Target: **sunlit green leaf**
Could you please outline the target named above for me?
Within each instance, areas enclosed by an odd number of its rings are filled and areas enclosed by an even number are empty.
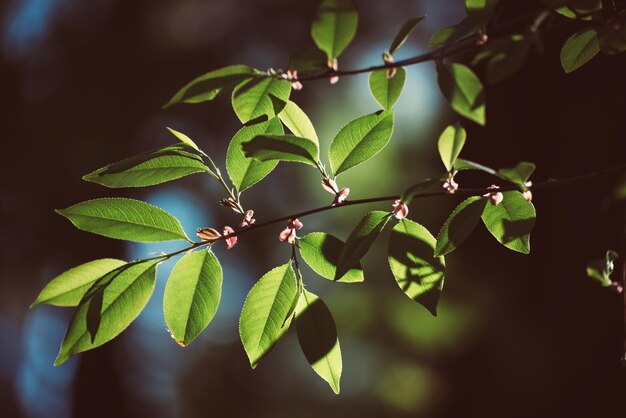
[[[448,126],[442,133],[438,141],[438,150],[444,165],[448,171],[452,171],[455,163],[465,143],[466,137],[466,130],[458,123]]]
[[[81,300],[71,319],[55,364],[60,365],[72,356],[77,354],[100,346],[116,337],[134,321],[149,300],[154,288],[157,262],[142,262],[133,264],[128,264],[113,271],[96,281]]]
[[[190,147],[194,150],[198,152],[203,153],[193,140],[183,133],[175,130],[169,127],[167,127],[168,131],[171,133],[184,144]]]
[[[418,17],[414,17],[405,22],[398,32],[394,38],[388,51],[392,55],[402,46],[410,34],[419,22],[420,23],[426,16],[420,16]]]
[[[329,59],[337,58],[350,43],[355,36],[358,22],[358,15],[357,10],[352,0],[324,0],[318,7],[311,29],[311,36],[320,50],[324,51]]]
[[[341,129],[337,134],[330,145],[329,158],[335,175],[366,161],[371,158],[379,152],[386,146],[390,139],[393,131],[393,111],[383,111],[366,115],[358,118],[350,122]]]
[[[498,4],[500,0],[465,0],[465,6],[467,11],[469,15],[480,13],[492,13],[495,8]]]
[[[495,170],[488,167],[475,162],[463,159],[457,158],[454,164],[454,168],[459,171],[466,170],[475,170],[482,171],[495,176],[500,176]]]
[[[484,208],[488,201],[484,198],[474,196],[465,200],[458,205],[451,214],[442,227],[438,235],[435,250],[435,256],[442,256],[455,250],[473,231],[481,218]]]
[[[373,211],[366,214],[357,225],[351,233],[340,253],[334,280],[338,280],[346,274],[367,252],[385,226],[391,216],[389,212],[377,211]]]
[[[562,66],[565,72],[569,73],[579,68],[592,59],[600,50],[600,46],[598,38],[598,31],[593,28],[588,28],[569,37],[561,49],[560,57]]]
[[[144,202],[132,199],[122,198],[101,198],[82,202],[65,209],[56,210],[56,212],[67,218],[79,229],[112,238],[138,242],[154,242],[176,240],[188,240],[178,220],[168,213],[159,208]]]
[[[498,205],[486,204],[482,215],[482,219],[485,225],[495,238],[507,248],[526,254],[530,253],[530,234],[535,222],[536,216],[535,208],[532,203],[525,199],[521,193],[517,191],[503,192],[504,200]]]
[[[283,108],[289,97],[291,90],[291,84],[289,81],[266,76],[243,81],[234,88],[232,95],[232,105],[236,114],[243,123],[246,123],[261,117],[271,118],[277,115]]]
[[[45,303],[57,306],[76,306],[87,291],[95,281],[99,279],[107,273],[127,263],[121,260],[107,258],[88,262],[68,270],[53,279],[45,286],[32,304],[31,308],[40,304]]]
[[[426,228],[419,224],[407,219],[402,219],[393,229],[389,240],[388,259],[391,270],[396,281],[407,296],[421,304],[436,316],[439,297],[444,285],[445,261],[443,257],[434,257],[433,252],[437,241]]]
[[[305,290],[299,300],[296,312],[296,325],[298,340],[307,360],[315,372],[327,382],[337,395],[340,390],[340,380],[342,369],[342,362],[340,346],[337,334],[337,330],[332,315],[323,301],[317,295]]]
[[[164,107],[168,107],[178,103],[199,103],[212,100],[220,94],[224,90],[230,88],[244,80],[257,77],[263,74],[250,67],[243,65],[233,65],[209,72],[193,80],[177,92]]]
[[[278,115],[280,119],[295,136],[309,139],[319,145],[319,141],[316,132],[312,123],[308,117],[300,107],[295,103],[291,101],[288,101],[282,111]]]
[[[461,64],[455,63],[450,64],[443,64],[438,67],[438,80],[441,91],[454,110],[461,115],[481,125],[485,125],[485,97],[482,84],[478,78],[471,69]]]
[[[381,106],[384,110],[390,110],[398,99],[402,91],[406,77],[406,70],[402,67],[396,68],[396,74],[391,78],[387,78],[387,70],[383,69],[371,72],[369,78],[369,84],[371,93],[374,98]]]
[[[187,254],[179,260],[173,269],[166,285],[164,295],[164,313],[165,321],[174,340],[183,347],[189,344],[209,323],[217,310],[220,301],[222,282],[222,269],[216,256],[210,251],[201,250]]]
[[[242,149],[242,144],[249,141],[258,136],[267,134],[271,135],[284,133],[279,119],[275,117],[267,121],[242,127],[233,137],[228,147],[226,157],[226,168],[233,185],[239,192],[246,190],[261,180],[271,172],[277,165],[279,161],[271,161],[263,162],[246,157]]]
[[[83,176],[84,180],[103,185],[111,188],[134,187],[144,187],[159,184],[180,178],[191,174],[210,171],[203,162],[201,157],[186,151],[190,149],[188,144],[176,144],[137,155],[108,165]]]
[[[309,139],[290,135],[262,135],[254,137],[251,141],[242,144],[242,149],[246,157],[250,157],[260,161],[284,161],[299,162],[311,165],[316,167],[319,156],[319,151],[317,143]]]
[[[500,176],[516,184],[524,186],[534,171],[536,167],[534,163],[528,162],[520,162],[514,168],[509,168],[499,169],[498,172]]]
[[[289,328],[291,318],[288,314],[294,300],[298,296],[296,278],[290,262],[274,269],[265,274],[251,289],[244,304],[239,323],[240,336],[252,368],[256,367],[261,358],[276,344]]]
[[[319,275],[327,279],[334,280],[336,275],[337,264],[344,245],[342,241],[332,235],[321,232],[314,232],[306,235],[299,240],[300,253],[304,261]],[[352,265],[348,271],[340,278],[336,281],[349,283],[358,282],[362,282],[364,279],[363,271],[357,260]]]

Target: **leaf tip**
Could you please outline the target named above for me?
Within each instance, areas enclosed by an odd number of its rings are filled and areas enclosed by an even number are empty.
[[[184,341],[175,340],[177,341],[175,342],[181,347],[185,348],[188,344]]]

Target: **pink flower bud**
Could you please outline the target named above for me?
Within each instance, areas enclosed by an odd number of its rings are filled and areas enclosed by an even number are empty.
[[[495,206],[499,205],[503,200],[503,194],[500,192],[491,192],[483,195],[483,197],[487,197],[489,198],[491,203]],[[487,188],[490,189],[495,190],[499,189],[499,187],[495,185],[492,185]]]
[[[247,227],[255,223],[255,219],[253,218],[254,214],[254,210],[248,210],[239,225],[241,227]]]
[[[455,182],[453,178],[450,178],[444,182],[443,187],[447,192],[449,194],[454,194],[458,188],[459,187],[458,183]]]
[[[336,195],[331,205],[332,206],[336,206],[344,202],[347,198],[350,192],[350,188],[342,188]]]
[[[302,228],[303,224],[297,219],[289,219],[287,223],[287,227],[279,234],[279,240],[283,242],[287,242],[292,245],[297,237],[296,231]]]
[[[399,199],[397,199],[393,204],[393,210],[392,212],[394,216],[398,219],[405,219],[408,214],[409,210],[407,205]]]
[[[532,201],[532,194],[531,190],[527,190],[523,192],[523,196],[526,200],[531,201]]]
[[[223,229],[223,235],[225,239],[225,244],[227,249],[232,249],[235,245],[237,242],[237,236],[229,236],[234,233],[234,230],[229,226],[224,226]]]
[[[331,85],[332,85],[336,84],[339,80],[339,76],[338,75],[334,75],[329,78],[329,81]]]
[[[203,241],[214,241],[220,238],[221,238],[221,234],[216,230],[212,228],[198,228],[197,233],[198,238],[199,238]]]
[[[393,56],[387,51],[385,51],[382,56],[383,61],[387,64],[390,64],[394,62]]]
[[[332,194],[336,194],[340,192],[339,191],[336,181],[327,177],[322,180],[322,185],[325,190]]]

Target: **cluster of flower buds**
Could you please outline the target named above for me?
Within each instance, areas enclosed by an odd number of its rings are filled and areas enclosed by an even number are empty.
[[[523,196],[526,200],[531,201],[532,201],[532,193],[530,189],[528,189],[532,186],[532,182],[531,181],[527,181],[524,185],[527,189],[523,192]]]
[[[485,30],[480,30],[478,34],[478,38],[476,42],[476,46],[481,46],[486,44],[489,38]]]
[[[297,238],[298,238],[296,232],[304,226],[297,218],[295,219],[289,219],[287,223],[287,227],[281,232],[279,236],[279,240],[283,242],[287,242],[292,245]]]
[[[500,192],[495,190],[499,189],[499,187],[495,185],[492,185],[487,188],[493,190],[495,191],[490,192],[483,195],[483,197],[487,197],[489,198],[491,203],[496,206],[500,204],[503,200],[503,194]]]
[[[345,188],[339,189],[335,181],[327,177],[322,180],[322,185],[325,190],[334,195],[334,198],[331,206],[336,206],[344,202],[347,198],[350,192],[350,188]]]
[[[254,214],[254,210],[248,210],[239,225],[242,229],[243,228],[253,225],[255,223],[255,219],[253,218]]]
[[[333,72],[339,71],[338,70],[338,62],[336,58],[332,58],[327,60],[327,68]],[[335,74],[336,75],[332,75],[329,79],[330,84],[335,84],[339,81],[339,76]]]
[[[197,231],[197,236],[203,241],[211,242],[216,241],[223,238],[227,249],[233,248],[237,242],[237,236],[231,236],[235,231],[229,226],[223,226],[223,232],[221,233],[213,228],[199,228]]]
[[[394,62],[393,56],[387,51],[386,50],[383,54],[383,60],[385,64],[393,64]],[[396,74],[397,72],[397,68],[395,67],[391,67],[386,70],[386,78],[389,79],[393,78]]]
[[[237,201],[231,197],[227,198],[222,198],[219,203],[223,206],[231,208],[234,212],[239,214],[243,214]]]
[[[443,188],[445,189],[448,194],[453,194],[457,191],[459,186],[457,182],[454,179],[454,175],[457,174],[453,172],[448,174],[448,178],[446,180],[443,184]]]
[[[398,220],[403,219],[407,216],[409,211],[408,207],[405,202],[399,199],[397,199],[393,204],[393,209],[392,213]]]
[[[298,77],[297,70],[293,69],[290,68],[286,73],[282,74],[282,77],[287,80],[292,82],[291,83],[292,89],[297,90],[301,90],[303,87],[302,83],[298,80]]]

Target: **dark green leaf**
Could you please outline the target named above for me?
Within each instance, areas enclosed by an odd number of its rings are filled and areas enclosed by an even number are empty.
[[[210,171],[203,162],[201,157],[186,151],[190,146],[183,144],[177,144],[148,152],[113,163],[83,176],[84,180],[100,184],[111,188],[134,187],[142,187],[154,185],[177,179],[191,174]]]
[[[438,145],[439,153],[446,168],[450,173],[453,169],[456,161],[465,143],[466,137],[466,130],[458,123],[448,126],[442,133],[438,141]]]
[[[109,272],[127,263],[121,260],[107,258],[88,262],[68,270],[56,277],[45,286],[31,306],[31,308],[40,304],[45,303],[57,306],[76,306],[93,283]]]
[[[298,296],[296,278],[290,262],[274,269],[264,275],[252,288],[247,297],[242,310],[239,324],[240,336],[245,350],[249,358],[252,368],[256,367],[261,358],[279,341],[289,328],[291,318],[288,314],[293,302]]]
[[[103,198],[86,201],[64,209],[56,210],[56,212],[67,218],[79,229],[112,238],[140,242],[155,242],[175,240],[188,240],[178,220],[168,213],[159,208],[144,202],[132,199],[122,198]]]
[[[389,242],[388,257],[390,268],[397,283],[407,296],[421,304],[436,316],[439,297],[444,285],[445,261],[443,257],[434,257],[433,252],[435,248],[436,240],[426,228],[419,224],[407,219],[403,219],[393,228]]]
[[[312,140],[291,135],[261,135],[255,137],[250,141],[242,144],[242,148],[245,155],[260,161],[272,161],[276,160],[283,161],[299,162],[311,165],[316,167],[319,156],[319,150],[317,144]]]
[[[216,256],[210,251],[202,250],[187,254],[179,260],[172,271],[164,292],[164,313],[165,321],[174,340],[180,345],[184,347],[194,340],[197,336],[209,323],[217,310],[220,300],[222,284],[222,269]]]
[[[95,282],[82,299],[79,304],[70,322],[55,364],[57,366],[63,363],[73,355],[98,347],[113,339],[131,324],[143,309],[154,290],[157,262],[142,262],[140,263],[128,264],[111,272]]]
[[[528,180],[534,171],[536,167],[534,163],[528,162],[520,162],[517,166],[513,168],[503,169],[497,170],[500,176],[516,184],[523,186]]]
[[[233,65],[209,72],[193,80],[177,92],[164,107],[168,107],[178,103],[199,103],[212,100],[220,93],[224,90],[230,88],[244,80],[260,76],[263,74],[250,67],[243,65]]]
[[[297,71],[300,73],[321,72],[327,69],[327,58],[324,52],[317,48],[310,48],[298,52],[291,55],[289,61],[289,68]]]
[[[232,95],[232,105],[236,114],[243,123],[247,123],[258,118],[263,117],[271,118],[277,115],[282,110],[290,96],[291,88],[291,84],[289,81],[267,76],[244,81],[237,85],[234,89]]]
[[[319,275],[327,279],[335,280],[337,264],[345,243],[332,235],[321,232],[314,232],[306,235],[299,240],[300,253],[304,261]],[[352,265],[348,271],[340,278],[336,281],[349,283],[358,282],[362,282],[364,279],[363,271],[357,260]]]
[[[461,64],[455,63],[450,64],[443,64],[438,67],[438,80],[441,91],[454,110],[461,115],[481,125],[485,125],[485,97],[482,84],[478,78],[471,69]]]
[[[455,250],[474,230],[480,219],[487,202],[485,198],[475,196],[467,199],[460,203],[454,210],[444,224],[438,235],[435,250],[435,256],[442,256]]]
[[[296,325],[298,340],[307,360],[315,372],[327,382],[337,395],[340,390],[340,380],[342,369],[342,362],[340,346],[337,334],[337,330],[332,315],[323,301],[316,295],[308,291],[304,290],[297,307],[296,314]]]
[[[325,52],[328,59],[337,58],[345,49],[350,43],[355,36],[358,22],[358,12],[352,0],[324,0],[318,8],[311,29],[311,35],[319,49]]]
[[[455,161],[454,168],[459,171],[466,170],[475,170],[482,171],[495,176],[500,176],[495,170],[475,162],[467,160],[461,159],[460,158]]]
[[[405,22],[398,32],[394,38],[388,51],[392,55],[402,46],[410,34],[419,22],[420,23],[426,16],[420,16],[418,17],[414,17]]]
[[[262,162],[246,157],[242,149],[242,144],[247,142],[258,136],[266,134],[282,134],[283,130],[280,121],[275,117],[268,121],[242,127],[233,137],[228,147],[226,158],[226,168],[234,187],[240,192],[249,188],[261,180],[271,172],[272,172],[278,163],[277,161]]]
[[[600,46],[598,38],[598,31],[593,28],[588,28],[573,35],[566,41],[561,50],[560,57],[562,66],[565,72],[569,73],[579,68],[593,58],[600,50]]]
[[[387,223],[391,215],[389,212],[377,211],[373,211],[366,214],[362,220],[357,225],[351,233],[340,254],[334,279],[336,281],[345,275],[367,252]]]
[[[393,130],[393,111],[383,111],[366,115],[358,118],[350,122],[341,129],[330,144],[329,158],[335,175],[366,161],[371,158],[383,149],[390,140]]]
[[[387,78],[387,70],[383,69],[371,72],[369,78],[369,84],[371,93],[374,98],[381,106],[384,110],[390,110],[398,99],[402,91],[406,77],[406,70],[402,67],[396,68],[396,74],[391,78]]]
[[[530,233],[534,225],[536,217],[535,209],[532,203],[525,199],[521,193],[517,191],[503,192],[504,200],[498,205],[486,204],[482,216],[484,224],[496,239],[505,246],[510,249],[526,254],[530,253]]]

